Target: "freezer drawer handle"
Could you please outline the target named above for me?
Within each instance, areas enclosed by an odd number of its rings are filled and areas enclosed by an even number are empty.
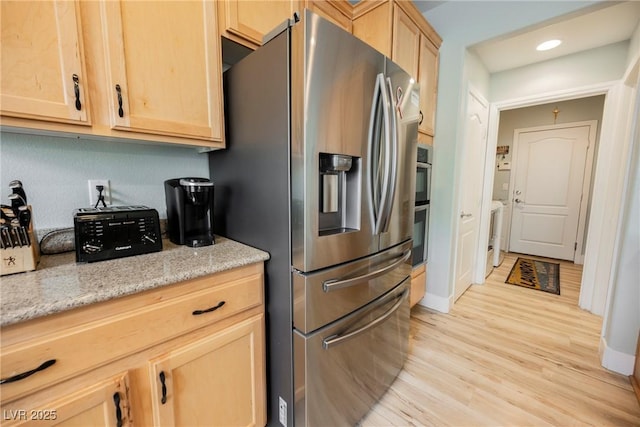
[[[32,370],[18,374],[14,376],[4,379],[0,379],[0,384],[15,382],[21,380],[30,376],[38,372],[46,369],[56,363],[56,359],[52,359],[46,361],[36,368]]]
[[[323,342],[323,347],[326,351],[331,347],[339,344],[357,336],[375,327],[383,322],[395,313],[400,307],[409,294],[409,288],[407,288],[397,297],[398,301],[394,304],[392,308],[382,315],[371,322],[351,332],[344,335],[333,335],[324,339]]]
[[[220,308],[224,305],[225,305],[226,301],[222,300],[224,301],[219,302],[217,305],[204,310],[196,310],[191,313],[194,315],[199,315],[207,313],[212,312]]]
[[[330,279],[323,282],[323,291],[328,292],[339,289],[352,286],[372,279],[380,276],[394,269],[408,259],[411,254],[411,250],[408,250],[391,264],[363,275],[346,279]]]

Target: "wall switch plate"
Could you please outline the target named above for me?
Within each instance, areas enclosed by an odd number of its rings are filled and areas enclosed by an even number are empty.
[[[104,188],[103,193],[105,204],[108,206],[112,204],[111,195],[110,180],[104,179],[95,179],[91,180],[88,180],[89,199],[89,203],[91,207],[95,207],[98,200],[99,193],[95,186],[102,185]],[[102,206],[102,204],[99,205]]]

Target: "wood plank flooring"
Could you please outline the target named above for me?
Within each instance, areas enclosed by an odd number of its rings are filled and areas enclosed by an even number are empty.
[[[508,254],[504,261],[488,278],[484,285],[471,286],[460,298],[448,314],[440,314],[416,305],[412,312],[409,356],[404,368],[388,392],[361,422],[362,427],[408,426],[640,426],[640,407],[627,377],[606,370],[600,365],[598,351],[602,319],[578,308],[578,300],[582,267],[561,260],[560,278],[561,296],[504,283],[518,254]]]

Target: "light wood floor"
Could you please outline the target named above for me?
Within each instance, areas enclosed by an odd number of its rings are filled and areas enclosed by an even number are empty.
[[[561,296],[503,283],[518,255],[508,254],[504,263],[491,274],[484,285],[471,286],[460,298],[448,314],[435,313],[417,305],[412,311],[410,350],[407,363],[391,388],[360,424],[365,427],[395,426],[640,426],[640,407],[627,377],[608,371],[601,366],[597,355],[602,319],[578,308],[579,290],[582,268],[571,263],[561,262],[560,276]]]

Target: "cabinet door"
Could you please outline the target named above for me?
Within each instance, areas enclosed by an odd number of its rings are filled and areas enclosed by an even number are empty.
[[[352,32],[352,24],[351,19],[341,12],[338,8],[341,3],[335,3],[325,0],[310,0],[312,1],[307,1],[306,6],[309,10],[333,23],[350,33]]]
[[[266,423],[263,315],[259,315],[236,324],[206,338],[198,340],[169,352],[166,356],[150,361],[149,365],[152,399],[154,425],[159,426],[179,425],[188,426],[204,425],[211,426],[262,426]]]
[[[374,48],[386,56],[391,57],[392,51],[391,47],[392,43],[392,34],[391,30],[392,26],[391,2],[386,2],[360,15],[353,20],[353,26],[352,31],[354,35]]]
[[[220,0],[217,5],[220,16],[219,20],[222,33],[251,48],[255,48],[262,45],[263,37],[285,20],[292,17],[294,10],[297,5],[295,0],[281,0],[277,1],[269,0]]]
[[[106,34],[107,66],[109,84],[111,127],[120,130],[222,141],[223,129],[221,66],[221,55],[216,20],[215,2],[202,0],[198,1],[103,1],[102,6],[102,20]]]
[[[437,97],[438,67],[438,50],[425,35],[420,35],[419,71],[418,80],[420,86],[420,108],[422,115],[422,120],[419,126],[419,131],[428,135],[434,136],[435,118],[435,113]]]
[[[86,73],[84,68],[79,15],[76,2],[66,1],[6,1],[1,2],[1,56],[2,60],[1,75],[0,102],[2,115],[68,123],[89,124]]]
[[[400,7],[394,4],[393,46],[392,60],[399,65],[408,73],[413,77],[417,79],[418,73],[418,60],[420,41],[420,31],[418,27]]]
[[[111,427],[131,425],[131,420],[128,393],[128,376],[125,372],[116,376],[95,383],[95,384],[74,392],[73,391],[57,399],[35,408],[31,408],[3,406],[3,426],[19,425],[32,426],[44,425],[64,427],[99,426]]]

